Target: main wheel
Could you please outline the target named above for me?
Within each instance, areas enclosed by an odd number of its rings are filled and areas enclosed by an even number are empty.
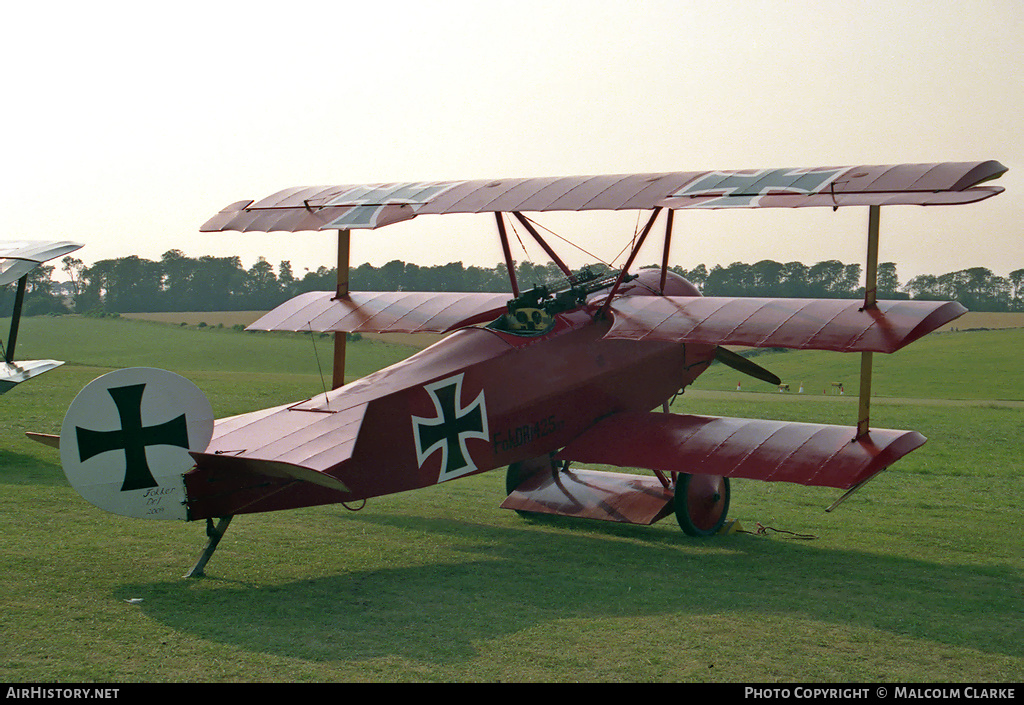
[[[725,523],[730,501],[730,486],[728,477],[701,475],[693,475],[681,473],[676,482],[674,505],[677,521],[684,532],[691,536],[704,537],[716,534]]]

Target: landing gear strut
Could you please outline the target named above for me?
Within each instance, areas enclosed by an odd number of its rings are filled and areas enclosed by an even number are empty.
[[[553,454],[550,454],[511,464],[506,470],[506,494],[510,495],[526,480],[540,473],[553,475],[558,472],[558,468],[553,458]],[[521,516],[531,516],[533,512],[514,510]]]
[[[226,516],[221,518],[215,526],[212,517],[206,520],[207,527],[206,532],[209,539],[206,547],[194,567],[182,577],[205,577],[204,569],[224,534],[233,516]]]

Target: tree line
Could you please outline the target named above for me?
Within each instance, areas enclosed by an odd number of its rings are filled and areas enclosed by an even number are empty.
[[[78,259],[67,255],[59,264],[69,280],[60,284],[52,280],[56,265],[39,267],[29,275],[25,307],[26,315],[54,313],[118,313],[174,311],[267,310],[303,292],[333,290],[336,285],[336,269],[323,267],[296,275],[289,261],[282,261],[276,268],[262,256],[246,270],[239,257],[188,257],[178,250],[169,250],[157,262],[133,256],[101,260],[88,267]],[[736,262],[727,266],[715,265],[709,270],[703,263],[689,270],[676,266],[671,269],[694,283],[706,296],[745,296],[815,298],[856,298],[863,295],[862,266],[833,260],[811,264],[765,260],[752,264]],[[1024,268],[1002,277],[980,266],[940,275],[920,275],[901,285],[893,262],[878,265],[878,298],[957,300],[973,311],[1024,311]],[[355,291],[442,291],[501,292],[510,290],[508,272],[504,262],[492,268],[464,265],[461,261],[427,267],[395,260],[378,267],[366,263],[350,269],[350,288]],[[524,290],[536,285],[557,283],[564,278],[555,264],[516,263],[517,281]],[[0,311],[9,311],[14,295],[12,286],[0,291]]]

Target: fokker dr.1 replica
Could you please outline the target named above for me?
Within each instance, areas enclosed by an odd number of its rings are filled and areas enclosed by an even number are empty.
[[[0,345],[0,352],[3,356],[0,366],[0,394],[7,392],[19,383],[60,366],[64,362],[52,360],[15,361],[14,357],[29,275],[37,267],[48,261],[81,249],[82,244],[64,241],[0,241],[0,287],[17,282],[17,286],[6,347]]]
[[[338,289],[301,295],[262,317],[250,329],[335,333],[334,389],[309,399],[216,421],[196,388],[177,392],[177,376],[144,369],[122,370],[100,378],[84,389],[67,414],[58,444],[69,482],[99,507],[131,516],[206,521],[210,543],[189,575],[199,575],[233,515],[354,501],[419,488],[501,467],[507,469],[507,509],[648,524],[674,513],[685,533],[702,537],[719,532],[727,516],[732,476],[854,490],[926,440],[920,433],[869,427],[872,354],[893,352],[964,313],[958,302],[875,300],[880,208],[895,204],[948,205],[976,202],[1003,191],[986,183],[1007,171],[999,162],[980,162],[391,184],[288,189],[257,202],[243,201],[227,207],[202,227],[203,232],[338,230]],[[702,297],[694,286],[669,270],[673,214],[681,209],[866,206],[868,228],[864,300],[827,300]],[[347,281],[350,231],[378,228],[426,214],[494,213],[512,293],[351,293]],[[668,401],[717,360],[774,385],[780,380],[725,345],[828,350],[861,353],[860,405],[856,426],[841,426],[669,413]],[[651,212],[621,269],[570,271],[523,213],[627,209]],[[343,385],[345,332],[453,332],[405,361]],[[518,222],[564,272],[564,286],[519,287],[505,221]],[[630,270],[662,211],[666,216],[660,269]],[[581,469],[574,462],[649,469],[653,475]]]

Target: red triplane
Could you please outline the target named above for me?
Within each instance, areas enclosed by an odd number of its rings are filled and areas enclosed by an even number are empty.
[[[964,313],[957,302],[875,300],[879,207],[893,204],[944,205],[976,202],[1003,191],[985,183],[1007,171],[999,162],[986,162],[369,185],[289,189],[261,201],[233,203],[203,226],[202,231],[338,230],[338,290],[302,294],[259,319],[250,330],[335,331],[335,389],[300,402],[215,421],[199,390],[176,391],[181,378],[149,369],[122,370],[100,378],[84,389],[67,414],[59,442],[64,469],[72,485],[100,507],[131,516],[206,520],[210,543],[189,575],[200,575],[232,515],[363,500],[506,467],[508,496],[503,508],[647,524],[674,512],[685,533],[701,537],[721,531],[729,504],[731,476],[853,490],[926,440],[917,432],[868,428],[872,353],[891,353]],[[867,282],[863,301],[702,297],[693,285],[669,271],[673,211],[698,208],[869,207]],[[494,212],[510,278],[511,294],[348,291],[348,235],[425,214]],[[861,352],[859,423],[851,427],[668,413],[668,401],[717,360],[775,385],[780,380],[724,345]],[[568,270],[523,212],[602,210],[653,210],[621,270]],[[345,332],[451,332],[450,336],[397,364],[342,387]],[[519,290],[504,214],[512,215],[565,273],[565,284]],[[660,268],[628,273],[662,210],[667,220]],[[575,462],[650,469],[653,476],[578,469]]]

